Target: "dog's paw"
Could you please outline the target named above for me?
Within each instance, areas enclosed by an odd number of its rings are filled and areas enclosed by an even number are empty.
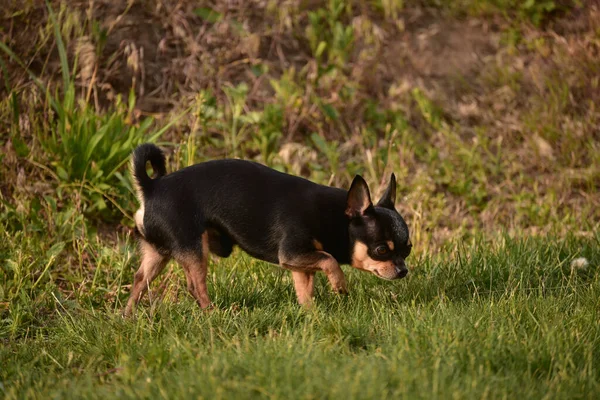
[[[127,306],[120,314],[123,319],[134,319],[135,317],[135,313],[133,307]]]
[[[203,307],[201,306],[202,311],[205,312],[212,312],[218,310],[216,306],[212,303],[209,303],[207,306]]]
[[[347,287],[339,287],[335,289],[335,292],[340,295],[348,295],[349,293]]]

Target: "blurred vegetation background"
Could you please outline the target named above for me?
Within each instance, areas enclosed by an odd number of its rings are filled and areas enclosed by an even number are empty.
[[[600,109],[600,9],[597,1],[501,0],[464,0],[276,1],[98,0],[74,1],[6,0],[0,24],[2,79],[0,105],[1,185],[2,217],[14,229],[25,229],[48,212],[68,211],[89,221],[88,228],[110,235],[131,226],[130,217],[136,207],[126,166],[131,150],[142,141],[156,141],[169,151],[169,171],[211,158],[238,157],[249,159],[326,184],[346,187],[355,174],[363,174],[377,194],[392,170],[399,176],[399,210],[407,219],[417,248],[433,252],[452,239],[466,239],[480,233],[591,235],[600,220]]]

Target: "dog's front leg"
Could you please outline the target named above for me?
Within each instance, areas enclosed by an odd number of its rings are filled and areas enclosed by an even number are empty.
[[[332,256],[325,252],[329,257],[325,259],[319,263],[319,267],[327,276],[331,286],[336,293],[343,294],[347,294],[348,292],[345,276],[341,268],[336,260]]]
[[[347,294],[347,288],[345,276],[338,263],[329,253],[322,251],[315,251],[305,254],[292,256],[288,254],[280,256],[280,262],[283,268],[292,270],[292,274],[299,303],[309,305],[312,300],[314,281],[313,277],[316,271],[322,271],[326,274],[331,286],[336,293]]]
[[[292,275],[297,296],[299,304],[304,305],[309,305],[311,304],[314,291],[314,272],[292,271]]]

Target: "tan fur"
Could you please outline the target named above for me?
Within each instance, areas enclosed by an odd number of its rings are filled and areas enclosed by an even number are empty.
[[[186,276],[188,290],[196,300],[200,307],[204,309],[209,308],[211,305],[206,283],[207,271],[207,264],[209,248],[208,243],[208,233],[204,232],[202,236],[202,256],[195,253],[184,253],[175,255],[175,258],[183,268]]]
[[[134,159],[132,158],[129,166],[130,168],[130,173],[132,177],[134,189],[139,203],[140,207],[136,212],[134,217],[134,221],[138,230],[142,236],[145,236],[144,226],[143,222],[145,210],[145,203],[142,189],[137,178],[134,173]]]
[[[397,270],[396,267],[392,261],[380,261],[372,259],[368,254],[368,249],[367,245],[358,241],[355,244],[352,259],[352,266],[355,268],[371,272],[380,277],[386,279],[394,279],[397,274]]]
[[[320,243],[317,239],[313,239],[313,244],[316,250],[322,251],[323,250],[323,246],[321,242]]]
[[[344,274],[337,261],[329,254],[329,258],[320,262],[319,267],[326,275],[329,281],[331,286],[336,293],[345,294],[347,293],[347,286]]]
[[[208,237],[208,233],[204,232],[202,236],[202,254],[190,253],[185,253],[175,254],[174,257],[184,270],[187,282],[187,286],[189,291],[203,309],[209,308],[211,304],[208,294],[206,282],[207,270],[207,262],[209,250]],[[161,255],[153,246],[143,239],[140,240],[141,261],[141,265],[135,275],[130,297],[124,312],[125,317],[130,315],[148,289],[151,283],[164,268],[170,258],[168,255]]]
[[[314,290],[314,273],[298,271],[292,271],[292,275],[297,296],[299,304],[308,306],[312,303],[312,299]]]
[[[129,316],[133,310],[149,287],[151,283],[155,278],[164,268],[169,258],[162,255],[149,243],[142,239],[140,241],[141,261],[142,259],[141,265],[135,275],[130,297],[127,304],[124,314]]]
[[[136,196],[143,211],[144,203],[143,192],[138,180],[134,172],[134,159],[132,158],[129,166],[131,177],[132,175],[134,189],[136,193]]]
[[[312,296],[312,278],[310,287],[303,291],[302,286],[303,278],[299,275],[294,275],[294,272],[309,274],[313,274],[318,271],[323,271],[326,275],[334,291],[338,293],[347,293],[347,287],[345,277],[342,270],[336,260],[330,254],[323,251],[315,251],[317,252],[307,254],[305,257],[301,257],[290,259],[284,257],[280,257],[280,262],[282,267],[293,271],[293,276],[299,301],[306,299],[308,293]],[[300,291],[297,290],[300,285]]]
[[[388,241],[386,242],[390,250],[393,251],[394,249],[394,242],[392,241]]]
[[[138,230],[142,236],[145,236],[145,231],[143,221],[144,217],[144,213],[145,211],[143,205],[136,212],[134,216],[134,221],[136,226]]]

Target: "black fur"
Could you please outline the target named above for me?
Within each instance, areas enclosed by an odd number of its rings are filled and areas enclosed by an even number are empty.
[[[166,173],[165,158],[163,153],[159,148],[152,144],[147,143],[139,146],[133,151],[133,173],[143,192],[145,198],[149,195],[150,191],[153,187],[153,180],[147,175],[146,166],[149,161],[154,171],[154,177],[159,178],[167,174]]]

